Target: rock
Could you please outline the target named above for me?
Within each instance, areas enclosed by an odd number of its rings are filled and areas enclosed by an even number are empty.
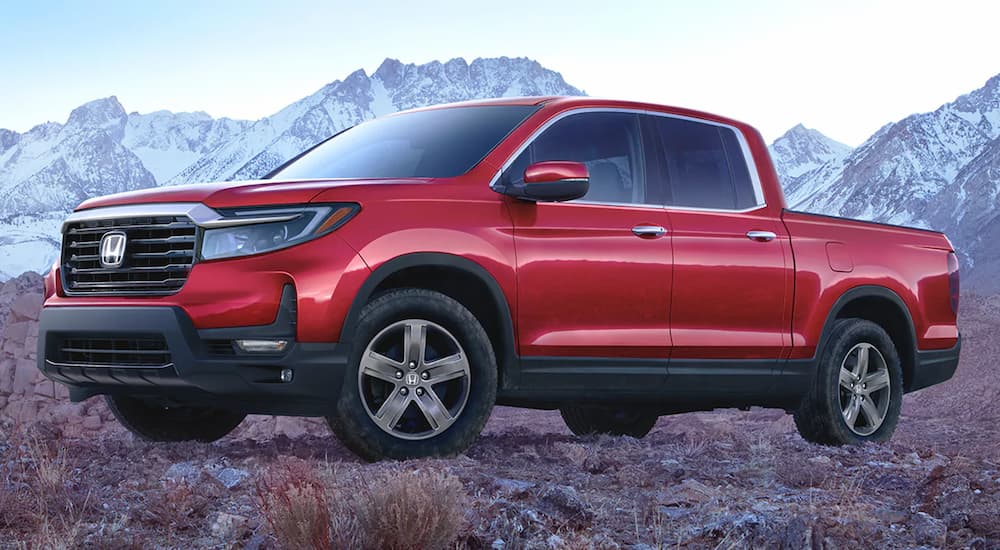
[[[970,528],[978,534],[987,536],[995,540],[1000,538],[1000,522],[997,521],[997,516],[988,512],[975,511],[969,514],[969,519],[968,523]]]
[[[15,363],[13,359],[4,359],[0,361],[0,393],[8,394],[12,392]]]
[[[720,537],[726,537],[733,533],[740,533],[740,535],[752,540],[758,536],[768,522],[760,515],[752,513],[740,513],[738,514],[725,514],[715,521],[701,528],[701,536]]]
[[[20,399],[8,404],[5,413],[17,423],[25,425],[34,423],[37,417],[37,406],[35,402],[27,399]]]
[[[67,403],[60,403],[51,408],[52,419],[57,422],[64,422],[77,424],[82,422],[83,407],[81,404]]]
[[[503,490],[513,493],[523,493],[535,487],[536,483],[520,480],[495,477],[493,481],[497,488]]]
[[[193,485],[201,478],[202,468],[196,461],[186,461],[172,464],[165,472],[162,479],[166,481],[170,481],[176,483],[184,482],[189,485]]]
[[[659,503],[665,506],[674,506],[696,504],[717,498],[721,495],[718,490],[692,479],[686,479],[678,484],[673,486],[662,492]]]
[[[935,547],[943,547],[945,541],[946,527],[944,522],[924,512],[917,512],[911,518],[911,529],[917,544]]]
[[[814,522],[800,516],[794,516],[787,525],[780,541],[780,547],[791,550],[821,548],[823,547],[822,541],[823,539],[821,531]]]
[[[818,455],[812,457],[808,459],[808,462],[814,465],[819,466],[828,466],[832,464],[831,460],[828,456],[822,455]]]
[[[883,522],[890,524],[904,524],[909,517],[908,513],[900,510],[886,509],[876,510],[875,513],[876,517]]]
[[[234,488],[250,475],[247,471],[240,469],[227,467],[220,470],[214,474],[214,477],[228,489]]]
[[[12,357],[22,357],[25,355],[24,350],[24,342],[11,339],[2,341],[2,352]]]
[[[587,527],[592,523],[594,515],[589,506],[581,500],[575,488],[564,485],[549,485],[539,496],[540,504],[544,505],[543,510],[552,515],[552,511],[567,517],[567,522],[581,528]]]
[[[7,326],[5,331],[3,334],[3,339],[9,341],[24,342],[28,336],[29,328],[30,323],[25,321],[11,324]]]
[[[37,383],[33,391],[34,395],[47,397],[55,399],[55,382],[48,380],[44,380]]]
[[[83,418],[82,425],[83,429],[94,430],[98,430],[102,427],[102,422],[100,417],[95,415],[90,415]]]
[[[296,438],[304,436],[307,432],[302,422],[297,417],[284,416],[280,416],[276,418],[275,427],[275,434],[283,434],[291,438]]]
[[[42,304],[42,295],[39,293],[27,293],[19,295],[10,306],[11,312],[23,319],[37,320]]]
[[[40,374],[34,361],[27,359],[18,359],[16,363],[12,389],[12,393],[19,394],[29,394],[29,390],[33,388],[36,375]]]
[[[213,535],[227,541],[233,541],[241,539],[248,529],[249,518],[239,515],[223,512],[219,512],[215,517],[211,525],[210,530]]]
[[[660,514],[671,520],[677,520],[692,514],[691,509],[671,506],[661,506],[657,507]]]

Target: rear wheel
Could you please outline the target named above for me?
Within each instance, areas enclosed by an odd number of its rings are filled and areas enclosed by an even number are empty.
[[[636,438],[642,438],[650,431],[657,421],[658,415],[654,412],[645,409],[632,407],[605,407],[568,405],[560,408],[560,413],[564,421],[573,433],[578,436],[594,434],[626,435]]]
[[[208,407],[186,406],[167,406],[127,396],[107,396],[106,400],[110,409],[118,421],[131,432],[148,441],[165,442],[196,441],[211,442],[221,438],[228,434],[240,424],[246,415],[241,413]]]
[[[834,324],[827,345],[822,353],[813,385],[794,415],[795,423],[802,437],[811,442],[831,445],[856,444],[872,441],[885,441],[890,438],[898,422],[903,394],[903,385],[900,361],[895,346],[884,329],[872,322],[860,319],[841,319]]]
[[[337,407],[338,416],[327,419],[331,429],[348,448],[367,460],[416,458],[430,456],[448,456],[464,451],[480,433],[491,412],[496,397],[497,369],[491,343],[479,322],[462,304],[443,294],[423,289],[400,289],[385,293],[369,303],[361,313],[355,340],[358,344],[352,354]]]

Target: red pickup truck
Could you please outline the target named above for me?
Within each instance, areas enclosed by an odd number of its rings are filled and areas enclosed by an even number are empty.
[[[803,438],[831,445],[886,440],[897,426],[903,394],[950,379],[959,361],[958,264],[951,243],[940,233],[789,211],[761,134],[746,124],[706,113],[655,104],[544,96],[444,105],[394,114],[352,127],[294,158],[261,181],[168,187],[86,200],[65,222],[61,257],[46,276],[46,297],[39,330],[39,369],[68,388],[75,402],[103,393],[117,418],[137,435],[157,441],[214,440],[230,432],[249,413],[325,416],[342,442],[367,460],[461,453],[477,437],[495,404],[559,410],[572,432],[645,435],[660,415],[725,407],[773,406],[793,413]]]

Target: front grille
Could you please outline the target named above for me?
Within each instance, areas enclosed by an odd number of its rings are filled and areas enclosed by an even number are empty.
[[[62,270],[65,293],[72,295],[159,295],[175,293],[182,287],[194,262],[197,233],[197,226],[187,216],[137,216],[100,220],[85,220],[67,224],[63,233]],[[100,246],[102,238],[111,231],[119,231],[125,234],[124,259],[119,267],[105,267],[101,265]]]
[[[165,340],[162,336],[103,337],[99,338],[74,336],[58,339],[53,362],[67,366],[149,367],[154,368],[171,366],[171,356]]]

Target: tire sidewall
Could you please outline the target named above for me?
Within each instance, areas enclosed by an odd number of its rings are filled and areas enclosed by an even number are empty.
[[[859,320],[850,320],[838,324],[832,339],[826,347],[823,357],[824,364],[820,370],[819,391],[820,404],[831,420],[830,425],[835,440],[844,443],[882,442],[888,440],[896,428],[901,410],[903,391],[903,381],[899,355],[894,344],[886,332],[879,326],[869,321]],[[840,383],[839,379],[841,366],[848,352],[858,343],[869,343],[878,349],[886,363],[890,378],[890,400],[885,419],[878,429],[870,435],[865,436],[857,434],[849,427],[843,418],[840,401]]]
[[[420,456],[448,456],[464,450],[481,431],[492,410],[496,398],[497,378],[496,360],[488,337],[476,318],[460,303],[440,293],[417,289],[403,289],[382,294],[369,303],[362,312],[352,342],[350,358],[337,405],[338,418],[332,421],[338,425],[337,434],[353,450],[367,460],[377,460],[382,458],[405,459]],[[408,440],[395,437],[381,429],[370,417],[359,392],[359,367],[362,356],[372,339],[387,326],[406,319],[423,319],[437,324],[449,332],[458,341],[468,358],[470,373],[469,393],[465,406],[454,423],[443,432],[428,439]]]

